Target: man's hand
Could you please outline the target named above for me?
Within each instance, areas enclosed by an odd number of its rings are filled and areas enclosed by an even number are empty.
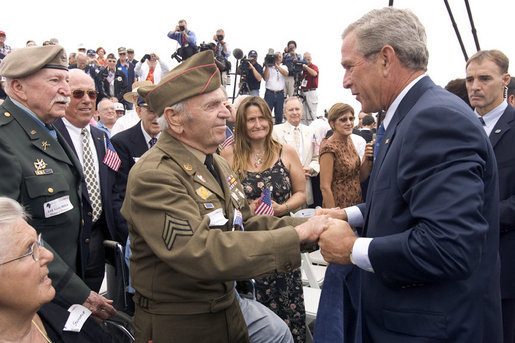
[[[295,227],[301,243],[310,242],[315,242],[323,231],[330,226],[330,221],[329,217],[325,216],[314,216],[307,221],[302,224]]]
[[[335,219],[331,219],[331,226],[321,234],[319,240],[318,244],[320,247],[320,251],[325,260],[330,263],[342,265],[348,265],[352,263],[350,260],[350,255],[352,251],[354,243],[357,238],[353,231],[347,222]]]
[[[347,221],[347,214],[345,210],[338,207],[334,207],[336,208],[322,208],[316,209],[315,214],[316,216],[321,215],[326,215],[332,218],[343,220]]]
[[[307,179],[311,176],[312,172],[312,168],[308,166],[309,167],[303,167],[304,172],[305,176],[306,180]]]
[[[112,307],[113,300],[109,300],[95,292],[91,291],[89,296],[86,300],[82,305],[92,311],[92,318],[98,321],[102,321],[107,319],[113,316],[117,313],[113,306]]]

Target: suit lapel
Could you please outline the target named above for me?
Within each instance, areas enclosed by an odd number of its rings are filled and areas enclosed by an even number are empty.
[[[91,133],[94,143],[97,155],[98,160],[99,176],[99,182],[102,199],[105,202],[105,196],[106,192],[102,190],[108,190],[108,184],[107,186],[108,179],[109,167],[102,162],[106,154],[105,143],[106,136],[105,132],[90,125],[90,129]]]
[[[511,129],[511,123],[515,118],[515,109],[508,104],[507,108],[499,119],[494,127],[491,132],[489,138],[492,145],[495,148],[496,145],[500,140],[503,135]]]
[[[367,192],[367,204],[365,213],[364,228],[363,236],[365,236],[367,231],[368,219],[373,198],[373,190],[377,182],[382,181],[377,179],[377,175],[379,172],[391,145],[395,137],[396,131],[398,126],[425,92],[435,85],[427,75],[420,80],[409,90],[400,103],[394,114],[382,139],[381,145],[372,169],[369,185]]]
[[[144,154],[148,149],[148,144],[146,141],[142,131],[141,130],[141,120],[137,125],[132,128],[133,131],[130,137],[131,137],[131,141],[133,145],[133,149],[130,149],[140,156]]]

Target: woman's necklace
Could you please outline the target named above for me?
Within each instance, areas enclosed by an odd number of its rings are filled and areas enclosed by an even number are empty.
[[[263,163],[264,152],[260,153],[255,153],[255,161],[254,165],[256,168],[260,167]]]
[[[48,343],[51,343],[51,340],[49,338],[37,324],[33,319],[32,322],[37,329],[45,339]]]

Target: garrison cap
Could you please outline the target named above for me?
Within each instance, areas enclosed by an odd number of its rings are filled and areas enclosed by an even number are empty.
[[[55,69],[68,70],[68,64],[66,52],[62,46],[58,45],[49,45],[45,46],[40,46],[21,48],[15,50],[6,56],[0,64],[0,75],[10,78],[22,78],[33,74],[44,68],[51,68]]]
[[[163,76],[160,82],[156,85],[139,87],[138,90],[139,95],[143,96],[153,112],[160,116],[164,113],[164,109],[168,107],[195,96],[211,92],[219,88],[221,84],[220,74],[214,60],[214,55],[212,50],[207,50],[196,54],[184,61],[172,70]]]

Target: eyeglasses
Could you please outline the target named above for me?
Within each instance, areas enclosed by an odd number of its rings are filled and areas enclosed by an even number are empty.
[[[97,98],[98,92],[94,90],[92,90],[76,89],[72,91],[72,94],[75,99],[82,99],[85,94],[86,93],[91,100],[95,100]]]
[[[31,247],[29,252],[23,255],[7,261],[0,263],[0,266],[9,263],[26,257],[31,255],[34,261],[37,262],[39,261],[40,253],[40,249],[43,245],[42,236],[43,235],[39,234],[36,241],[32,243]]]
[[[355,117],[342,117],[338,119],[339,121],[344,123],[348,121],[353,122],[355,119]]]

